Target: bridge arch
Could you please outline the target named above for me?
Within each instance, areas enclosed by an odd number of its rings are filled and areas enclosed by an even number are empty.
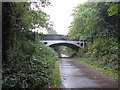
[[[44,43],[46,46],[54,47],[61,46],[65,46],[73,49],[74,50],[78,51],[78,48],[84,48],[87,42],[85,41],[79,41],[79,39],[77,40],[78,39],[70,40],[69,39],[67,36],[61,35],[56,35],[50,34],[52,35],[45,35],[42,37],[41,38],[40,42]]]
[[[78,51],[78,50],[80,47],[70,43],[64,43],[66,42],[62,43],[55,43],[48,46],[54,48],[60,46],[65,46],[70,48],[76,51]]]

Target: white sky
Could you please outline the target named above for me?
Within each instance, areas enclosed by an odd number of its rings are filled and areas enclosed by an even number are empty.
[[[73,19],[72,18],[74,17],[70,16],[72,13],[73,8],[76,7],[79,3],[83,3],[88,0],[51,0],[52,6],[47,6],[49,7],[44,8],[44,10],[49,16],[50,14],[50,22],[51,20],[54,24],[54,30],[55,30],[59,33],[57,34],[62,34],[66,35],[68,32],[68,28],[70,24]]]

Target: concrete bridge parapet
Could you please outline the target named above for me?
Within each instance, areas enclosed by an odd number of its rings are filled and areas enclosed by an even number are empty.
[[[86,41],[80,41],[76,39],[74,40],[68,40],[70,39],[66,36],[62,35],[56,35],[50,34],[52,35],[45,35],[41,38],[40,42],[44,43],[46,46],[54,47],[61,46],[66,46],[71,48],[75,50],[78,50],[78,48],[84,48],[87,43]]]
[[[61,43],[71,44],[75,45],[79,47],[85,47],[85,44],[88,42],[80,41],[75,41],[63,40],[41,40],[40,42],[44,43],[46,46],[50,46],[54,44],[63,44]]]

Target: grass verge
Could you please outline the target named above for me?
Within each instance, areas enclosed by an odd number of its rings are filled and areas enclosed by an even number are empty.
[[[118,73],[114,73],[110,70],[101,68],[94,65],[92,65],[86,62],[87,58],[73,58],[74,60],[89,67],[98,71],[114,79],[119,80],[120,80],[120,76],[119,78]]]
[[[60,79],[60,75],[59,68],[60,60],[59,60],[55,62],[55,67],[52,74],[52,80],[50,88],[59,88],[60,86],[61,80]]]

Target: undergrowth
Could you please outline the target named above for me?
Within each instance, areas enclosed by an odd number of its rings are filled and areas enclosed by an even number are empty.
[[[76,57],[78,58],[74,58],[74,60],[82,64],[87,65],[87,66],[96,70],[108,76],[114,78],[112,79],[120,80],[120,78],[118,74],[119,73],[113,73],[112,70],[99,67],[93,64],[88,63],[88,58],[82,58]]]
[[[60,76],[59,68],[60,60],[57,60],[55,63],[55,69],[54,67],[52,75],[52,79],[51,83],[50,88],[59,88],[61,83]]]
[[[52,48],[48,47],[47,47],[43,45],[39,42],[37,41],[33,41],[25,39],[25,36],[24,39],[17,40],[17,41],[14,45],[10,47],[8,55],[9,56],[8,59],[7,63],[5,63],[3,62],[3,81],[3,88],[44,88],[46,87],[47,89],[48,84],[51,82],[52,78],[51,79],[53,70],[55,67],[55,62],[58,58],[57,54],[56,53]]]

